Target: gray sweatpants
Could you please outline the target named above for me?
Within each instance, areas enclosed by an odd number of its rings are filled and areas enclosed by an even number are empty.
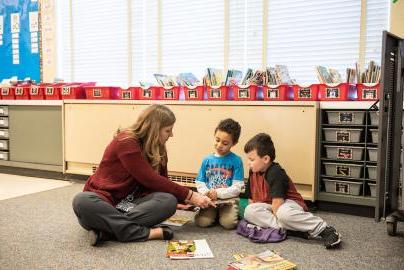
[[[150,227],[157,225],[174,214],[176,210],[177,200],[173,195],[166,193],[156,192],[141,198],[136,199],[132,202],[137,206],[128,213],[123,213],[102,199],[95,192],[81,192],[74,197],[72,205],[75,213],[81,226],[87,230],[93,230],[102,231],[110,235],[117,240],[121,242],[140,241],[145,241],[149,238]]]
[[[327,224],[324,220],[319,217],[315,216],[310,212],[306,212],[299,204],[292,200],[287,199],[278,209],[275,217],[271,210],[273,205],[265,203],[254,203],[250,204],[245,208],[244,217],[248,222],[259,226],[265,228],[269,227],[277,229],[282,228],[295,231],[308,232],[311,237],[316,237],[323,231]]]

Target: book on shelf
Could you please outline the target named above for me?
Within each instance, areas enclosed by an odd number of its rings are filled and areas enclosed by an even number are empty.
[[[167,248],[166,257],[173,259],[187,259],[208,258],[214,258],[213,254],[206,240],[207,239],[200,239],[198,240],[169,240]]]
[[[270,250],[265,251],[258,254],[252,254],[242,253],[234,254],[233,257],[237,260],[228,264],[227,270],[289,270],[297,268],[295,264],[283,258],[278,254]]]

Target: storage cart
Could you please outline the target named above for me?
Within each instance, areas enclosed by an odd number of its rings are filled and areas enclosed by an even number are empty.
[[[381,78],[380,109],[379,117],[378,156],[379,164],[377,172],[377,188],[376,190],[378,199],[376,209],[376,219],[385,219],[387,227],[387,233],[390,235],[396,235],[397,221],[404,221],[403,186],[403,180],[400,163],[402,163],[403,157],[402,147],[403,143],[403,135],[402,128],[404,124],[403,117],[403,100],[404,68],[404,40],[385,31],[384,30],[383,35],[382,69]]]

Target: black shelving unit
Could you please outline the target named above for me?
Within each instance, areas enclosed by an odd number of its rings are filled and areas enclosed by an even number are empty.
[[[377,136],[378,126],[375,122],[376,117],[372,117],[373,124],[371,120],[370,114],[378,114],[372,105],[372,108],[366,109],[320,109],[320,122],[318,171],[317,200],[328,202],[332,202],[365,206],[375,206],[376,200],[376,182],[377,160],[370,160],[369,151],[377,151],[377,139],[371,136]],[[363,114],[363,121],[357,124],[359,114]],[[358,128],[360,134],[358,139],[354,139],[357,137]],[[369,177],[369,169],[371,172],[372,178]],[[376,157],[372,154],[373,159]]]

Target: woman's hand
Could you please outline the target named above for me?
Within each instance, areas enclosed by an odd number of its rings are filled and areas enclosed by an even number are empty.
[[[189,200],[189,202],[203,209],[209,207],[209,206],[216,207],[216,206],[209,197],[208,197],[197,192],[189,191],[192,192],[188,200]]]
[[[215,189],[211,189],[206,195],[207,196],[213,201],[216,201],[217,199],[217,191]]]

